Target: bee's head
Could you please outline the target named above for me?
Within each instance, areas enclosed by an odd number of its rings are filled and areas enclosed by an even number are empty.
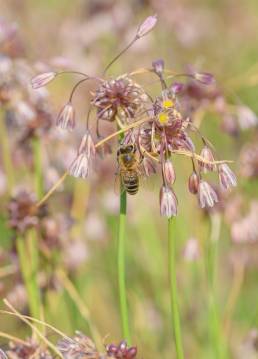
[[[121,159],[124,163],[125,164],[129,164],[134,161],[135,157],[134,155],[136,151],[136,148],[134,144],[130,144],[126,145],[121,145],[118,150],[117,152],[117,156],[121,158]]]

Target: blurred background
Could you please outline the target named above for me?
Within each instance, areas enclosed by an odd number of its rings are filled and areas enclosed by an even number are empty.
[[[112,154],[97,161],[96,169],[87,181],[69,177],[50,198],[36,219],[32,213],[25,219],[18,214],[38,197],[42,197],[63,174],[73,159],[80,141],[93,84],[81,86],[75,97],[77,127],[73,133],[60,132],[55,126],[55,119],[61,107],[66,103],[73,85],[79,80],[75,75],[64,75],[49,85],[47,89],[32,90],[29,81],[37,73],[52,70],[76,70],[97,76],[119,50],[133,37],[138,24],[150,14],[158,14],[158,23],[154,31],[136,43],[111,69],[110,74],[114,76],[143,67],[150,67],[153,60],[163,58],[167,67],[181,73],[190,67],[213,73],[218,83],[210,92],[190,87],[188,95],[194,110],[193,120],[214,145],[220,159],[231,159],[238,178],[238,187],[228,195],[220,194],[221,202],[211,211],[200,211],[196,199],[187,191],[187,183],[191,168],[187,160],[179,156],[174,159],[177,175],[175,189],[179,202],[179,213],[176,220],[175,237],[177,248],[177,269],[183,340],[186,358],[218,358],[214,348],[214,341],[225,347],[229,358],[258,358],[258,318],[257,295],[258,257],[258,119],[257,87],[258,83],[258,2],[254,0],[241,1],[229,0],[135,0],[123,1],[101,0],[90,1],[76,0],[0,0],[0,149],[0,297],[6,297],[20,312],[28,313],[28,297],[21,274],[16,247],[17,239],[30,222],[38,229],[40,254],[38,279],[41,287],[45,320],[70,335],[77,329],[90,336],[96,330],[104,342],[117,342],[122,339],[120,326],[116,263],[116,242],[119,199],[114,190],[116,156]],[[166,220],[159,216],[159,198],[160,178],[142,181],[138,196],[129,197],[126,242],[126,269],[130,324],[133,343],[138,346],[139,358],[176,358],[169,318],[169,295],[168,290]],[[20,321],[3,314],[0,319],[0,331],[24,338],[30,335],[30,329]],[[151,94],[157,95],[160,87],[147,76],[137,76],[137,82],[145,85]],[[214,295],[216,302],[216,319],[210,308],[210,296],[207,282],[210,271],[214,279]],[[0,345],[4,350],[7,340],[1,337]],[[41,165],[37,166],[38,155]],[[217,263],[210,268],[210,262]]]

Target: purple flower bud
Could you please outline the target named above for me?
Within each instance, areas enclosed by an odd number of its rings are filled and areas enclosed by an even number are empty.
[[[55,72],[46,72],[41,74],[40,74],[32,78],[31,83],[33,89],[37,89],[42,87],[46,85],[56,77],[57,73]]]
[[[154,70],[157,74],[162,74],[162,73],[164,69],[164,61],[163,59],[159,59],[157,60],[156,60],[152,62],[152,66]]]
[[[171,188],[163,185],[161,188],[160,193],[160,212],[161,216],[165,216],[169,218],[170,218],[177,215],[177,200],[176,196]]]
[[[107,345],[106,348],[107,354],[110,355],[116,354],[118,350],[117,346],[114,344],[109,344],[111,345]]]
[[[138,37],[136,38],[140,38],[144,36],[150,32],[155,26],[157,22],[157,15],[153,15],[148,17],[147,17],[143,23],[139,26],[136,36]]]
[[[137,347],[130,347],[127,351],[126,355],[126,359],[132,359],[136,357],[137,353]]]
[[[198,191],[200,180],[200,178],[198,174],[194,171],[193,171],[189,178],[188,182],[188,186],[189,190],[192,194],[196,194]]]
[[[195,73],[193,74],[195,75],[193,75],[195,79],[203,84],[208,85],[214,84],[215,83],[215,79],[213,75],[211,73],[201,72],[197,73],[199,72]]]
[[[177,94],[181,92],[182,92],[183,88],[184,90],[184,85],[183,83],[175,82],[174,82],[171,87],[171,91],[175,94]]]
[[[215,203],[219,202],[218,201],[218,197],[215,191],[207,182],[202,180],[199,185],[198,194],[198,198],[200,207],[202,208],[209,207],[213,207]]]
[[[231,170],[227,164],[222,164],[218,166],[219,174],[219,178],[221,187],[226,190],[230,188],[231,187],[235,187],[237,184],[237,180],[235,175],[232,170]]]
[[[205,145],[201,151],[200,156],[205,160],[210,162],[214,162],[214,158],[213,154],[211,150],[208,146]],[[205,173],[206,173],[209,171],[215,171],[217,168],[216,164],[209,163],[203,162],[200,159],[199,161],[199,165],[201,170]]]
[[[176,176],[176,175],[173,164],[172,164],[171,160],[167,159],[163,164],[163,173],[165,180],[166,184],[171,185],[175,182]]]
[[[56,125],[62,129],[71,131],[72,130],[74,129],[75,125],[75,112],[71,102],[69,102],[63,107],[58,116],[56,121]]]

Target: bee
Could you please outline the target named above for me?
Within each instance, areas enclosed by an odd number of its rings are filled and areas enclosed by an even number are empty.
[[[126,145],[121,145],[117,152],[117,159],[119,167],[119,171],[121,182],[126,192],[131,195],[135,195],[138,191],[139,187],[139,161],[136,154],[136,146],[133,144]]]

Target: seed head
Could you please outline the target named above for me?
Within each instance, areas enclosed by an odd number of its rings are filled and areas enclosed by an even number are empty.
[[[68,130],[70,131],[74,129],[75,125],[75,113],[74,108],[71,102],[68,102],[63,108],[60,112],[57,118],[56,123],[57,127],[59,127],[64,130]]]
[[[56,77],[57,73],[55,72],[47,72],[40,74],[32,78],[31,83],[33,89],[37,89],[42,87],[46,85],[50,82]]]
[[[143,23],[139,26],[136,36],[138,38],[140,38],[148,34],[155,26],[157,22],[157,15],[153,15],[148,17],[147,17]]]
[[[214,189],[205,181],[201,180],[199,184],[198,195],[199,204],[201,208],[213,207],[215,203],[219,202],[218,201],[218,197]]]
[[[222,188],[222,189],[226,190],[230,188],[231,187],[235,187],[237,184],[237,180],[235,175],[232,170],[231,170],[227,164],[220,164],[218,167],[220,184]]]
[[[161,188],[160,193],[160,212],[161,216],[165,216],[169,218],[170,218],[177,215],[177,199],[175,194],[172,189],[168,186],[163,185]]]

